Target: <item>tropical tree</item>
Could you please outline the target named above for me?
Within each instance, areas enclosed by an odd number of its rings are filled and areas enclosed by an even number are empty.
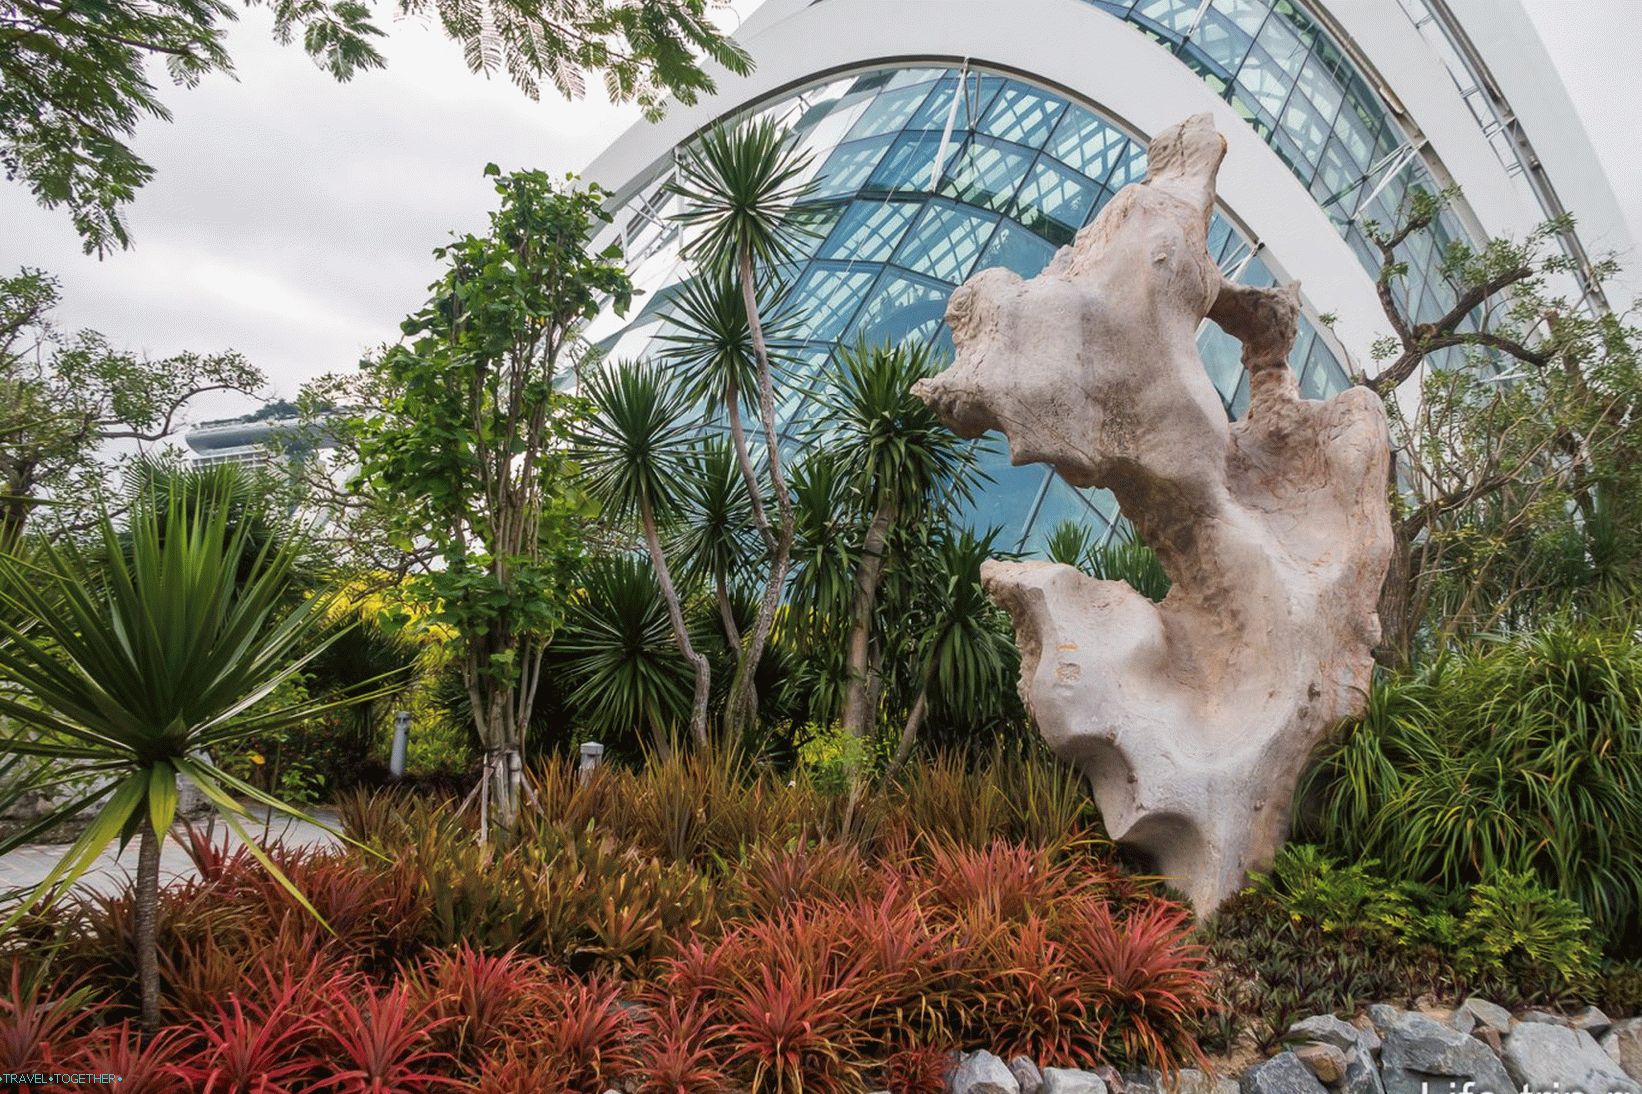
[[[672,734],[691,717],[692,666],[681,657],[671,626],[668,609],[655,570],[644,558],[623,554],[591,561],[582,574],[584,594],[573,607],[555,646],[555,657],[575,687],[567,698],[581,726],[608,741],[637,730],[648,729],[652,747],[662,756],[670,751]]]
[[[679,488],[689,471],[694,429],[687,417],[689,405],[685,392],[653,364],[619,363],[592,374],[583,387],[591,408],[576,433],[576,453],[589,493],[601,503],[607,520],[629,526],[638,525],[662,595],[679,652],[695,671],[689,733],[699,748],[708,745],[707,722],[711,671],[707,657],[696,649],[686,623],[684,607],[663,546],[662,526],[681,511],[683,491]]]
[[[174,84],[191,87],[211,73],[233,71],[224,36],[240,5],[229,0],[105,0],[92,6],[49,0],[10,0],[0,12],[0,163],[8,177],[21,178],[44,207],[66,206],[88,253],[130,245],[122,210],[154,171],[127,143],[143,118],[170,119],[170,113],[150,77],[151,64],[162,63]],[[300,36],[305,51],[338,81],[385,64],[377,48],[379,7],[399,16],[436,16],[442,30],[462,45],[466,64],[476,73],[504,72],[533,99],[545,79],[567,98],[581,96],[590,75],[600,75],[605,92],[615,101],[636,100],[654,117],[669,93],[688,105],[715,86],[701,64],[703,56],[739,75],[751,71],[747,53],[717,31],[708,14],[721,0],[434,0],[400,0],[374,6],[361,0],[282,0],[271,5],[274,36],[283,45]]]
[[[215,805],[249,849],[302,904],[307,904],[240,823],[250,812],[234,795],[299,818],[302,814],[215,765],[209,757],[255,734],[279,730],[365,696],[269,706],[266,701],[336,634],[325,622],[326,598],[292,599],[298,545],[288,538],[252,548],[248,523],[232,524],[225,498],[208,496],[186,501],[176,495],[138,506],[124,532],[105,518],[94,543],[43,545],[33,556],[0,553],[0,748],[11,798],[69,788],[68,801],[0,842],[1,855],[81,812],[94,811],[92,821],[11,919],[70,888],[111,842],[139,841],[134,897],[143,1025],[152,1031],[160,1020],[156,942],[160,845],[176,814],[179,776],[188,779]]]
[[[1383,262],[1376,284],[1392,335],[1371,347],[1376,370],[1357,381],[1384,398],[1393,429],[1393,557],[1379,607],[1384,636],[1379,655],[1387,665],[1407,665],[1420,641],[1440,643],[1462,632],[1530,624],[1534,611],[1557,608],[1576,587],[1591,581],[1633,583],[1642,575],[1642,444],[1634,424],[1642,399],[1642,336],[1630,314],[1564,296],[1580,265],[1555,244],[1572,218],[1550,220],[1520,239],[1494,238],[1477,247],[1456,239],[1440,258],[1448,305],[1441,315],[1416,320],[1404,303],[1410,238],[1432,225],[1456,193],[1413,189],[1395,225],[1364,225]],[[1599,287],[1618,271],[1614,260],[1604,257],[1583,273]],[[1414,399],[1396,397],[1400,386],[1412,380],[1420,386]]]
[[[16,276],[0,278],[0,549],[17,543],[34,508],[50,500],[65,516],[59,523],[72,527],[95,518],[98,505],[107,500],[104,488],[108,473],[100,452],[111,441],[159,441],[171,435],[183,410],[197,395],[225,389],[254,395],[264,385],[264,376],[237,353],[183,353],[156,360],[114,347],[105,336],[90,330],[63,332],[51,318],[61,299],[58,280],[40,270],[23,268]]]
[[[733,592],[755,553],[754,504],[731,446],[720,438],[709,436],[702,441],[684,481],[683,515],[674,542],[674,554],[685,561],[687,578],[707,583],[713,590],[725,636],[732,649],[739,650],[740,637]]]
[[[777,510],[777,523],[773,536],[764,528],[770,563],[759,608],[750,632],[744,636],[727,704],[727,723],[734,729],[757,714],[756,673],[779,610],[787,576],[794,533],[793,502],[782,463],[770,349],[761,312],[761,275],[769,278],[780,264],[793,258],[800,230],[790,218],[794,206],[811,188],[804,180],[811,158],[797,147],[790,134],[768,118],[747,121],[734,128],[716,127],[691,144],[680,158],[673,189],[685,203],[678,219],[690,235],[683,252],[712,278],[738,283],[756,374],[757,405],[764,435],[765,455]],[[739,444],[736,452],[752,498],[760,497],[757,473],[745,444]],[[726,386],[726,414],[733,394]]]
[[[1009,694],[1020,663],[1009,624],[985,593],[980,580],[980,565],[996,553],[996,530],[981,535],[965,530],[953,534],[944,531],[917,553],[919,602],[906,627],[918,683],[885,779],[892,778],[912,755],[919,733],[929,715],[973,722],[1002,714],[1000,700]]]
[[[483,809],[503,828],[514,823],[523,789],[523,750],[547,647],[574,592],[573,578],[590,509],[566,450],[578,402],[556,390],[555,381],[577,351],[578,333],[607,297],[620,313],[633,293],[615,247],[594,253],[591,237],[606,220],[602,189],[555,182],[537,170],[504,175],[490,165],[500,203],[486,235],[465,235],[434,253],[448,265],[425,306],[402,324],[407,339],[366,366],[385,405],[346,424],[359,452],[358,485],[406,558],[403,570],[420,572],[405,588],[424,603],[420,623],[452,630],[475,725],[485,753]]]
[[[911,391],[914,384],[938,371],[925,347],[858,344],[842,352],[834,372],[832,389],[822,397],[826,406],[824,443],[833,449],[867,519],[854,573],[847,644],[847,680],[841,723],[846,734],[862,737],[875,722],[871,650],[876,601],[889,557],[890,534],[900,522],[915,523],[925,518],[938,503],[950,505],[967,499],[971,491],[969,447],[942,424],[931,409]]]

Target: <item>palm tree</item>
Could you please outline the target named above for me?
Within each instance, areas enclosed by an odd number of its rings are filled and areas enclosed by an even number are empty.
[[[740,637],[732,591],[746,569],[753,550],[749,529],[756,502],[750,497],[733,449],[721,439],[709,437],[702,441],[698,452],[691,458],[692,469],[686,480],[685,517],[675,543],[676,554],[686,561],[688,577],[708,581],[713,589],[727,643],[739,653]]]
[[[769,270],[794,257],[799,230],[790,219],[794,205],[812,188],[802,180],[810,165],[810,155],[799,150],[789,133],[769,119],[757,119],[732,128],[720,126],[707,132],[683,153],[673,189],[686,203],[678,221],[696,233],[684,249],[685,256],[715,274],[733,273],[739,283],[756,368],[758,403],[778,517],[767,581],[751,633],[745,636],[727,706],[727,721],[732,728],[756,715],[755,675],[781,603],[794,533],[793,505],[783,470],[775,413],[774,381],[759,302],[758,269]],[[739,449],[737,454],[749,483],[756,480],[749,453]]]
[[[885,780],[893,777],[911,755],[919,732],[931,709],[950,717],[982,719],[997,711],[999,697],[1007,693],[1019,663],[1008,626],[1000,625],[999,610],[988,600],[980,581],[980,564],[995,553],[996,529],[980,537],[967,529],[956,535],[941,535],[920,554],[923,572],[919,574],[922,632],[915,640],[914,662],[918,665],[918,687]]]
[[[698,747],[706,747],[710,672],[708,659],[694,648],[661,539],[661,522],[678,514],[692,446],[693,427],[686,418],[689,401],[682,387],[670,383],[654,365],[624,362],[590,376],[583,391],[592,409],[577,431],[576,448],[589,493],[601,503],[609,519],[620,522],[636,520],[642,532],[681,655],[695,668],[695,683],[690,732]]]
[[[658,754],[669,751],[669,732],[690,716],[690,666],[680,658],[655,570],[638,557],[621,555],[592,561],[582,572],[583,596],[572,605],[553,646],[566,674],[577,684],[567,701],[576,711],[579,724],[607,739],[647,726]]]
[[[866,513],[871,513],[855,571],[846,659],[848,676],[841,722],[847,734],[864,735],[872,718],[869,681],[870,648],[875,605],[884,570],[890,533],[898,521],[917,519],[938,503],[953,505],[968,499],[970,492],[968,446],[940,422],[932,410],[912,392],[913,384],[937,372],[928,349],[910,344],[900,346],[859,344],[842,352],[834,376],[834,390],[824,398],[829,411],[824,442],[836,453]]]
[[[247,847],[304,906],[311,908],[240,824],[249,812],[232,794],[299,818],[302,814],[218,767],[206,757],[255,734],[273,732],[367,696],[262,709],[258,706],[338,633],[326,626],[324,600],[292,596],[299,545],[288,537],[254,545],[253,522],[233,522],[227,490],[207,487],[186,498],[177,490],[139,502],[124,535],[105,516],[96,542],[87,549],[68,542],[42,548],[32,557],[0,554],[0,749],[8,766],[28,768],[8,797],[75,785],[76,797],[0,843],[0,855],[73,816],[95,808],[94,819],[11,919],[69,889],[112,841],[140,841],[134,895],[142,1022],[150,1031],[159,1024],[159,985],[156,944],[160,844],[175,818],[178,776],[187,777],[219,810]]]
[[[707,269],[689,280],[672,299],[664,317],[673,330],[658,336],[667,346],[662,355],[682,381],[690,400],[703,404],[709,414],[721,409],[732,441],[735,461],[751,503],[751,519],[769,555],[776,550],[776,536],[769,524],[762,497],[763,492],[742,421],[743,403],[757,396],[759,380],[757,355],[754,350],[748,312],[738,281],[732,271]],[[766,326],[780,324],[767,318],[779,301],[766,298],[754,312],[764,316]]]

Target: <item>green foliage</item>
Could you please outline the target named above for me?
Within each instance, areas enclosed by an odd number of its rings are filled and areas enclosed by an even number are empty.
[[[801,181],[809,166],[809,154],[798,151],[791,135],[770,118],[747,120],[736,127],[719,126],[707,131],[682,151],[673,188],[686,206],[677,219],[688,232],[684,255],[713,274],[747,279],[749,265],[774,266],[794,256],[794,227],[787,217],[795,203],[814,187]]]
[[[418,609],[407,620],[448,637],[470,698],[470,709],[494,779],[496,814],[505,822],[516,807],[518,756],[531,716],[543,654],[570,601],[586,523],[593,511],[567,449],[578,401],[557,391],[554,383],[572,356],[578,332],[607,298],[619,313],[633,294],[614,247],[594,254],[590,240],[608,217],[602,207],[604,192],[528,170],[503,176],[493,164],[486,168],[500,201],[485,235],[464,235],[434,252],[447,266],[425,306],[403,322],[404,340],[365,366],[376,379],[383,408],[345,424],[359,451],[358,484],[418,578],[403,588]]]
[[[598,370],[586,380],[583,391],[592,408],[575,432],[576,454],[587,491],[598,501],[607,520],[632,527],[647,513],[657,521],[675,517],[684,504],[688,465],[694,451],[694,427],[686,418],[687,395],[660,367],[638,363],[620,363]]]
[[[0,163],[9,177],[21,178],[48,209],[65,204],[88,253],[130,245],[122,210],[153,172],[127,143],[143,118],[171,118],[149,75],[160,62],[175,85],[193,87],[207,74],[233,71],[225,43],[226,26],[237,18],[239,5],[221,0],[116,1],[89,8],[37,0],[14,0],[0,29]],[[747,53],[716,30],[707,12],[715,0],[650,0],[640,5],[607,0],[396,0],[385,6],[392,16],[436,17],[441,30],[462,45],[465,62],[475,73],[503,72],[533,99],[545,79],[566,97],[579,97],[595,73],[612,101],[636,101],[654,118],[668,94],[689,105],[715,86],[701,65],[703,56],[737,75],[751,71]],[[365,0],[271,0],[274,38],[285,45],[300,37],[305,52],[339,81],[385,64],[375,45],[378,13]]]
[[[179,775],[199,786],[237,830],[248,811],[231,796],[239,793],[270,809],[292,812],[291,808],[204,758],[257,734],[278,731],[341,705],[300,701],[260,710],[255,705],[297,673],[324,637],[324,601],[310,598],[291,605],[290,589],[297,550],[289,541],[264,545],[242,573],[250,525],[229,526],[228,506],[208,497],[186,503],[175,495],[137,508],[124,536],[105,518],[94,549],[66,543],[42,548],[32,559],[0,555],[0,597],[16,622],[0,623],[0,698],[6,765],[27,773],[11,793],[49,788],[69,770],[77,777],[96,774],[96,786],[0,843],[0,854],[69,817],[94,809],[94,820],[34,892],[34,900],[64,892],[116,837],[123,843],[144,828],[165,834],[174,819]]]
[[[671,632],[667,609],[653,569],[641,558],[623,555],[593,562],[582,571],[583,596],[576,601],[554,646],[555,659],[575,686],[567,701],[579,725],[610,746],[629,743],[634,732],[645,732],[661,742],[688,722],[691,709],[691,668],[681,657]]]
[[[1225,904],[1207,926],[1206,938],[1216,971],[1219,1012],[1202,1030],[1206,1047],[1226,1050],[1241,1030],[1250,1029],[1263,1047],[1272,1047],[1295,1020],[1324,1012],[1348,1017],[1366,1002],[1408,1001],[1429,993],[1454,1001],[1473,991],[1510,1005],[1577,997],[1591,988],[1596,967],[1590,920],[1574,905],[1526,874],[1500,873],[1483,882],[1448,893],[1388,880],[1371,860],[1344,865],[1313,845],[1291,844],[1279,851],[1271,871]]]
[[[107,502],[107,471],[98,454],[106,442],[126,439],[157,440],[171,435],[178,413],[197,395],[211,390],[233,390],[250,394],[263,387],[263,375],[236,353],[204,354],[184,353],[156,360],[115,348],[102,334],[89,330],[62,332],[51,318],[61,299],[57,279],[41,271],[24,268],[16,276],[0,278],[0,549],[17,540],[33,507],[50,500],[61,515],[60,526],[94,522],[99,504]],[[15,89],[0,76],[0,123],[3,127],[4,97]]]
[[[1484,977],[1515,978],[1529,982],[1560,981],[1575,988],[1586,985],[1595,969],[1596,955],[1591,943],[1591,923],[1575,903],[1547,890],[1537,878],[1527,873],[1502,872],[1471,888],[1469,905],[1460,924],[1460,969]]]
[[[1452,887],[1493,879],[1502,872],[1527,872],[1580,907],[1611,940],[1635,925],[1642,898],[1642,646],[1623,625],[1563,619],[1526,634],[1485,641],[1408,675],[1376,683],[1365,714],[1314,764],[1300,797],[1317,807],[1303,813],[1307,833],[1346,859],[1376,858],[1403,879]]]
[[[916,383],[939,372],[931,351],[925,346],[857,343],[840,351],[828,389],[818,397],[826,413],[819,415],[812,443],[832,449],[840,463],[840,470],[857,494],[861,512],[871,514],[886,504],[894,509],[897,521],[913,521],[933,511],[937,505],[958,506],[971,497],[976,475],[971,466],[973,446],[954,435],[912,390]]]
[[[1154,602],[1161,602],[1167,594],[1172,584],[1154,550],[1142,542],[1129,530],[1122,536],[1092,549],[1087,556],[1087,567],[1091,575],[1101,579],[1123,581]]]
[[[1257,880],[1257,888],[1280,902],[1294,918],[1312,921],[1325,933],[1353,930],[1388,938],[1409,936],[1417,917],[1408,887],[1391,884],[1376,872],[1379,863],[1369,859],[1341,866],[1314,845],[1288,844],[1278,852],[1269,875]]]

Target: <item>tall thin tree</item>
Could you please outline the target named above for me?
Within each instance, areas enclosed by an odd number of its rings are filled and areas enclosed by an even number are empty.
[[[773,277],[776,266],[792,258],[802,231],[790,218],[794,207],[812,188],[803,180],[812,160],[783,128],[767,118],[709,130],[681,155],[674,191],[685,201],[679,219],[691,235],[683,253],[705,269],[738,279],[757,371],[758,408],[764,436],[766,458],[777,509],[777,521],[766,583],[752,629],[744,635],[728,702],[727,723],[733,732],[757,714],[755,675],[770,636],[785,586],[794,535],[794,505],[783,468],[772,365],[760,308],[760,276]],[[749,453],[738,451],[748,481],[756,480]]]

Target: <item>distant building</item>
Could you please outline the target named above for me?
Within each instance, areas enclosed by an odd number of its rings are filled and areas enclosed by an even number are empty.
[[[298,417],[296,405],[280,400],[266,405],[253,413],[235,418],[204,422],[190,428],[183,437],[190,451],[189,465],[199,468],[230,464],[251,468],[271,468],[280,458],[291,459],[313,447],[311,439],[303,434],[313,427]]]

